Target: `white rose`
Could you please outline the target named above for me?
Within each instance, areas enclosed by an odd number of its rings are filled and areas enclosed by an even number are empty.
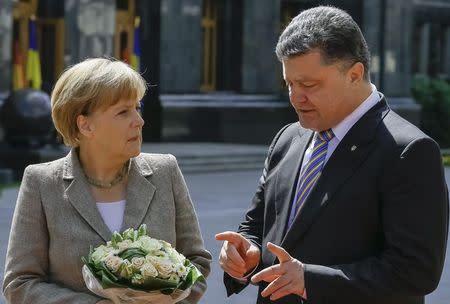
[[[92,254],[92,259],[97,263],[101,261],[104,261],[107,257],[109,255],[113,252],[114,252],[114,250],[113,248],[102,245],[95,249],[95,250]]]
[[[146,261],[147,260],[143,257],[133,257],[131,261],[133,266],[137,268],[141,268],[142,266]]]
[[[160,277],[164,278],[168,278],[173,272],[174,268],[172,263],[169,261],[166,260],[162,260],[155,264],[154,265],[158,272]]]
[[[173,249],[169,252],[170,259],[175,263],[173,264],[184,264],[186,259],[184,256],[185,255],[180,254]]]
[[[174,270],[174,266],[172,262],[166,257],[158,257],[147,255],[146,260],[151,263],[155,267],[158,272],[160,277],[164,278],[168,278],[173,271]]]
[[[150,263],[144,263],[140,269],[142,275],[144,279],[147,278],[152,277],[156,277],[158,274],[158,272],[154,266]]]
[[[108,269],[109,269],[113,272],[117,272],[123,261],[122,259],[116,256],[111,255],[106,258],[105,263]]]
[[[161,243],[157,240],[147,236],[143,236],[136,242],[138,243],[140,248],[147,252],[150,252],[158,250],[162,247]]]
[[[123,240],[125,241],[118,242],[117,245],[119,250],[121,251],[125,250],[129,248],[132,242],[131,240]]]

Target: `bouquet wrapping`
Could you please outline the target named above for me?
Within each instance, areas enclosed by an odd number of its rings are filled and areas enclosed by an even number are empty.
[[[144,303],[172,304],[180,301],[187,297],[193,284],[200,279],[204,279],[200,271],[187,259],[173,248],[168,242],[152,238],[147,235],[146,225],[142,224],[137,231],[131,228],[126,230],[121,234],[114,231],[112,239],[105,244],[91,250],[87,258],[82,258],[84,265],[82,271],[87,288],[97,295],[109,299],[114,303],[131,303],[135,304]]]

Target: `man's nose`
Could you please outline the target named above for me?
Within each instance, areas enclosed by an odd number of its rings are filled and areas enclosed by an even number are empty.
[[[306,96],[303,90],[299,88],[291,88],[289,92],[289,95],[291,103],[295,104],[303,102],[306,100]]]

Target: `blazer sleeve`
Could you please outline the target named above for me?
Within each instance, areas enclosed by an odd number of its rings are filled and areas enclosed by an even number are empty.
[[[257,188],[250,207],[246,213],[245,220],[239,225],[238,232],[260,249],[261,253],[262,237],[264,225],[265,197],[265,187],[267,175],[271,168],[271,160],[274,149],[284,131],[292,124],[288,124],[279,131],[273,139],[268,151],[264,164],[263,172],[259,180]],[[248,279],[246,283],[240,282],[224,272],[224,282],[228,297],[234,293],[238,293],[244,289],[249,283]],[[259,271],[264,266],[260,263],[255,271]]]
[[[49,237],[47,227],[47,221],[40,197],[40,181],[42,175],[37,166],[30,166],[25,169],[13,217],[6,258],[5,273],[3,284],[3,292],[8,302],[16,304],[24,303],[61,304],[95,303],[101,299],[88,293],[78,292],[49,281],[49,270],[48,251]]]
[[[170,154],[172,169],[172,183],[174,199],[176,207],[176,249],[192,262],[201,272],[206,279],[210,272],[210,265],[212,258],[211,254],[205,249],[196,213],[193,206],[184,178],[177,163],[176,158]],[[206,290],[206,280],[199,280],[192,288],[189,296],[179,303],[186,304],[197,303]]]
[[[439,147],[431,138],[422,138],[411,141],[391,164],[387,164],[381,182],[380,205],[383,221],[384,247],[379,255],[369,257],[354,263],[326,267],[318,265],[305,264],[305,286],[307,290],[308,302],[315,303],[382,303],[384,298],[394,299],[401,296],[422,296],[431,292],[437,287],[443,269],[448,231],[448,195]]]

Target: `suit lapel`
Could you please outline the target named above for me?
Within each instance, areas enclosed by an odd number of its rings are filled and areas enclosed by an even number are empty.
[[[70,202],[77,211],[96,232],[106,241],[110,240],[111,236],[111,232],[103,220],[97,208],[93,197],[78,159],[77,152],[73,148],[65,159],[63,179],[70,182],[66,190],[66,194]],[[142,222],[146,214],[156,189],[155,187],[146,177],[152,175],[152,171],[150,167],[141,156],[132,159],[129,172],[126,199],[127,200],[125,209],[124,218],[122,225],[122,230],[132,227],[137,228]]]
[[[77,211],[86,221],[92,228],[95,231],[106,241],[110,240],[111,232],[104,222],[96,206],[95,201],[89,188],[89,184],[87,182],[78,159],[77,153],[75,149],[72,149],[66,157],[64,168],[63,179],[70,182],[65,192],[69,201]]]
[[[338,190],[345,185],[350,178],[366,159],[375,145],[374,136],[379,123],[387,113],[389,109],[383,96],[381,101],[367,112],[348,132],[339,144],[326,164],[316,185],[305,202],[304,202],[291,227],[287,232],[281,244],[282,247],[287,249],[295,245],[296,241],[304,235],[313,223],[328,204],[332,203],[333,197]]]
[[[127,192],[126,199],[127,201],[125,210],[124,219],[122,226],[122,230],[133,227],[134,228],[138,228],[143,221],[154,195],[156,188],[147,177],[153,173],[150,167],[143,157],[138,156],[132,160],[130,168]]]
[[[313,134],[312,130],[302,129],[299,128],[299,135],[293,139],[288,151],[280,164],[280,170],[276,178],[276,187],[275,200],[277,216],[278,218],[276,222],[278,227],[277,227],[276,231],[283,231],[283,234],[276,234],[276,239],[272,240],[276,244],[280,244],[285,230],[290,211],[292,199],[296,188],[296,182],[303,157],[306,150],[312,138]]]

